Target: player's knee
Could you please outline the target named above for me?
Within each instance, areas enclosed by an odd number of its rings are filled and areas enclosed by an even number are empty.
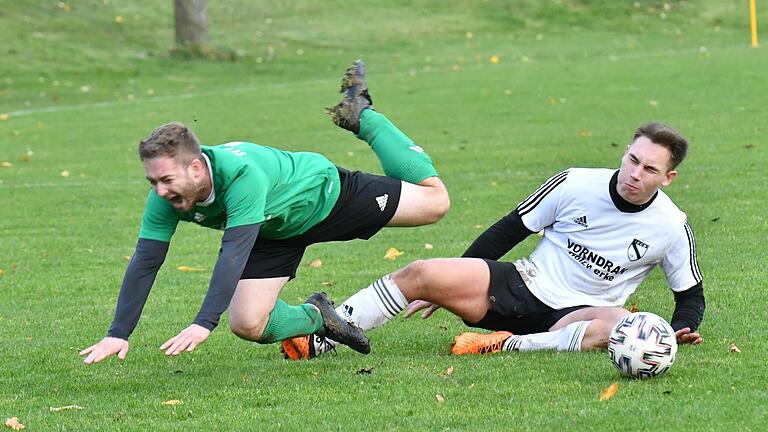
[[[450,208],[450,198],[447,190],[444,185],[440,184],[432,190],[428,202],[428,206],[429,210],[427,215],[428,223],[436,223],[446,215]]]
[[[259,341],[262,336],[266,326],[266,321],[257,318],[245,320],[241,319],[230,319],[229,325],[232,332],[240,338],[250,341]]]

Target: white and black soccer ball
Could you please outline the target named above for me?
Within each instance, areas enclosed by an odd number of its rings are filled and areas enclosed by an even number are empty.
[[[673,365],[678,347],[675,332],[667,321],[659,316],[648,312],[637,312],[628,315],[621,319],[614,327],[609,337],[608,346],[611,361],[621,374],[633,378],[650,378],[663,374]]]

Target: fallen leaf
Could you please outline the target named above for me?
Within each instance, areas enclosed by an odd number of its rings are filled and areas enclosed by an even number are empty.
[[[311,261],[309,265],[309,267],[314,268],[318,268],[322,266],[322,262],[320,259],[316,259],[312,261]]]
[[[25,155],[20,156],[19,160],[23,163],[28,163],[30,160],[30,156],[29,156],[25,154]]]
[[[123,16],[116,16],[115,18],[115,22],[119,24],[123,23],[124,21],[124,20]]]
[[[450,367],[446,370],[446,375],[450,375],[454,372],[454,368],[452,366]]]
[[[60,174],[60,176],[64,177],[68,177],[70,176],[70,172],[67,170],[63,170]]]
[[[188,272],[198,272],[202,271],[202,269],[197,267],[184,266],[180,266],[176,268],[178,269],[177,270]]]
[[[322,280],[321,285],[326,286],[331,286],[335,285],[335,282],[331,281],[323,281]]]
[[[404,254],[404,252],[400,251],[393,247],[390,247],[386,252],[384,258],[388,260],[394,260],[398,257]]]
[[[68,406],[54,407],[49,407],[49,410],[52,412],[64,411],[71,410],[82,410],[83,408],[82,406],[76,405],[66,405]]]
[[[162,402],[163,405],[174,406],[176,406],[183,405],[183,401],[173,399],[175,400],[169,400]]]
[[[754,147],[755,146],[751,143],[747,143],[749,144],[743,145],[743,148],[748,149],[750,149]]]
[[[639,309],[637,305],[633,303],[630,308],[630,313],[634,313],[639,312]]]
[[[592,135],[590,131],[586,129],[581,129],[579,133],[579,136],[584,137],[591,137]]]
[[[0,268],[0,278],[4,275],[5,271],[4,269]]]
[[[13,167],[13,165],[12,163],[7,161],[3,161],[0,165],[1,166],[4,168],[9,168]]]
[[[475,229],[479,229],[485,227],[481,224],[478,224],[474,225],[474,227]]]
[[[618,383],[614,383],[612,384],[601,391],[599,398],[600,401],[604,401],[609,399],[614,396],[618,391],[619,386]]]
[[[735,353],[741,353],[741,351],[735,344],[731,342],[729,345],[729,351]]]
[[[2,113],[4,114],[0,114],[0,121],[5,121],[9,119],[10,117],[11,116],[7,113]]]
[[[5,426],[13,430],[18,431],[25,429],[25,426],[21,423],[19,422],[18,417],[13,417],[8,419],[7,419],[5,423]]]
[[[129,262],[131,259],[131,257],[126,255],[121,258],[126,262]]]
[[[658,101],[654,100],[650,100],[648,101],[649,105],[654,107],[658,106]]]
[[[493,64],[498,64],[500,60],[499,56],[495,55],[492,55],[489,59],[489,61]]]
[[[424,245],[424,249],[428,250],[432,250],[434,247],[433,245],[429,243],[425,243]]]
[[[548,100],[547,100],[550,105],[556,105],[560,103],[560,101],[559,100],[555,98],[550,96],[549,98],[548,96]]]
[[[440,394],[436,394],[436,396],[435,396],[438,403],[443,403],[445,402],[445,398],[441,395]]]

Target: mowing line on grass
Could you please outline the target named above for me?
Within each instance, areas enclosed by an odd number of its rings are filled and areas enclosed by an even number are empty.
[[[161,96],[145,99],[136,99],[132,101],[108,101],[86,104],[54,106],[13,111],[6,113],[11,117],[19,117],[34,114],[39,114],[72,110],[107,108],[122,105],[149,102],[159,102],[207,97],[225,94],[238,94],[262,90],[266,88],[286,88],[292,90],[297,86],[326,84],[336,79],[314,79],[313,80],[251,86],[223,89],[197,93],[189,93],[166,96]],[[714,51],[729,51],[740,48],[745,48],[741,45],[721,47],[713,50],[703,46],[690,48],[620,55],[599,56],[611,62],[649,58],[667,57],[674,56],[710,53]],[[405,74],[399,73],[384,74],[386,77],[398,77]],[[590,57],[585,57],[580,60],[590,60]]]

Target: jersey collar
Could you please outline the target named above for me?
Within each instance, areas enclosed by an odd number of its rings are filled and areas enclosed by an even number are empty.
[[[202,202],[197,203],[198,206],[206,207],[213,203],[215,199],[215,195],[214,178],[212,170],[212,166],[210,160],[207,155],[203,152],[202,154],[209,172],[210,177],[211,181],[211,191],[208,197]]]
[[[618,210],[625,213],[636,213],[642,211],[651,205],[658,195],[658,190],[646,203],[639,205],[631,203],[622,198],[617,191],[618,179],[618,175],[619,171],[617,170],[613,175],[609,183],[609,192],[613,203]]]

